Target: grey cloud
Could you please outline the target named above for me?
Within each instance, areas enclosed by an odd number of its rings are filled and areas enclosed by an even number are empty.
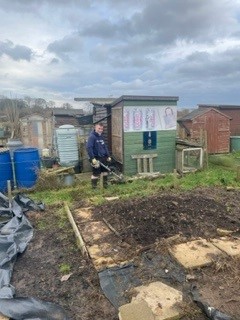
[[[8,1],[4,0],[0,0],[0,8],[5,11],[8,12],[38,12],[39,8],[43,7],[44,6],[52,7],[56,6],[61,7],[65,7],[67,8],[72,5],[80,6],[84,8],[89,8],[91,4],[92,0],[67,0],[69,1],[63,0],[40,0],[42,1],[36,0],[14,0]]]
[[[21,45],[14,45],[12,41],[7,40],[5,41],[0,41],[0,56],[4,55],[4,54],[17,61],[22,60],[30,61],[33,55],[33,51],[28,47]]]
[[[58,64],[60,62],[59,59],[55,58],[53,58],[50,63],[51,64]]]
[[[71,36],[67,36],[60,40],[57,40],[48,45],[47,49],[49,52],[53,52],[62,57],[69,53],[79,52],[83,48],[83,44],[81,39],[80,36],[76,35],[69,35]]]
[[[239,10],[239,7],[231,7],[231,2],[225,0],[221,1],[215,0],[202,1],[190,0],[181,1],[177,0],[153,0],[146,3],[142,11],[136,12],[129,18],[124,18],[124,12],[119,15],[120,19],[115,19],[114,23],[104,19],[85,27],[81,32],[86,35],[102,38],[110,37],[113,38],[116,34],[134,42],[141,37],[145,38],[146,46],[149,41],[158,44],[163,44],[172,43],[179,39],[202,41],[207,38],[210,41],[217,36],[222,36],[227,35],[231,32],[233,27],[237,27],[237,22],[231,14],[234,10]]]
[[[236,78],[236,81],[239,82],[240,51],[240,48],[233,50],[227,50],[221,53],[217,53],[211,54],[203,52],[196,52],[187,57],[185,61],[174,68],[178,76],[186,78],[189,80],[199,79],[214,80],[223,82],[227,79],[232,78]]]
[[[166,1],[168,0],[156,1],[156,0],[148,3],[142,13],[135,14],[132,19],[132,29],[136,35],[136,33],[146,35],[156,43],[160,43],[164,44],[174,42],[178,39],[182,39],[200,41],[210,41],[216,37],[227,35],[235,24],[236,23],[230,14],[232,10],[229,7],[229,2],[225,1],[211,0],[205,1],[185,0],[184,3],[178,0]],[[213,18],[217,16],[217,19]]]
[[[90,36],[104,38],[111,38],[115,36],[119,28],[118,26],[113,24],[109,21],[105,20],[100,20],[95,23],[90,25],[83,29],[84,30],[79,33],[83,35]]]

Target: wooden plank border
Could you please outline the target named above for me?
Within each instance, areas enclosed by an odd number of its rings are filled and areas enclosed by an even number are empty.
[[[85,256],[89,257],[89,254],[86,246],[78,228],[75,222],[71,212],[67,203],[65,201],[64,203],[64,207],[67,214],[69,220],[72,226],[74,232],[77,239],[77,245],[81,251],[82,255]]]

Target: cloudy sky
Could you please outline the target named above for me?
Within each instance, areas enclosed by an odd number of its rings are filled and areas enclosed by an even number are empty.
[[[183,107],[193,107],[200,103],[225,104],[240,104],[240,0],[68,0],[0,0],[0,95],[19,97],[28,96],[72,103],[75,97],[118,97],[122,95],[144,95],[179,96],[178,106]]]

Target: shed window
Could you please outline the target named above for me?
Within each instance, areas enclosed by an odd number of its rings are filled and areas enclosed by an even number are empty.
[[[143,132],[143,149],[146,150],[152,149],[156,149],[157,145],[157,132],[155,131],[145,131],[147,132]]]

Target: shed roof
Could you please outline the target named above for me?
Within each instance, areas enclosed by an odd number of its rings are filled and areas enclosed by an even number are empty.
[[[224,109],[240,109],[240,105],[235,105],[219,104],[198,104],[198,107],[201,108],[201,107],[205,108],[209,108]]]
[[[165,100],[172,101],[178,101],[179,99],[179,97],[175,96],[147,96],[129,95],[123,95],[117,99],[114,102],[113,100],[112,106],[113,106],[122,101],[135,101],[133,100],[144,101],[148,100],[151,101],[167,101]]]
[[[27,119],[31,118],[30,119],[35,117],[36,116],[40,117],[44,119],[45,118],[50,118],[51,116],[52,115],[47,112],[45,114],[38,112],[32,112],[34,113],[30,113],[26,115],[22,116],[20,116],[20,119]]]
[[[52,114],[55,115],[68,116],[72,116],[83,115],[84,114],[83,109],[74,109],[58,108],[53,108],[52,110]]]
[[[109,97],[107,98],[101,98],[95,97],[89,98],[91,97],[86,97],[84,98],[74,98],[74,101],[80,101],[87,102],[87,101],[93,104],[101,105],[110,104],[115,100],[118,98]]]
[[[211,110],[213,110],[213,111],[218,113],[227,118],[231,119],[232,118],[223,113],[213,108],[208,108],[206,109],[196,109],[191,112],[188,114],[177,120],[177,122],[181,122],[189,120],[191,120],[208,112]]]

